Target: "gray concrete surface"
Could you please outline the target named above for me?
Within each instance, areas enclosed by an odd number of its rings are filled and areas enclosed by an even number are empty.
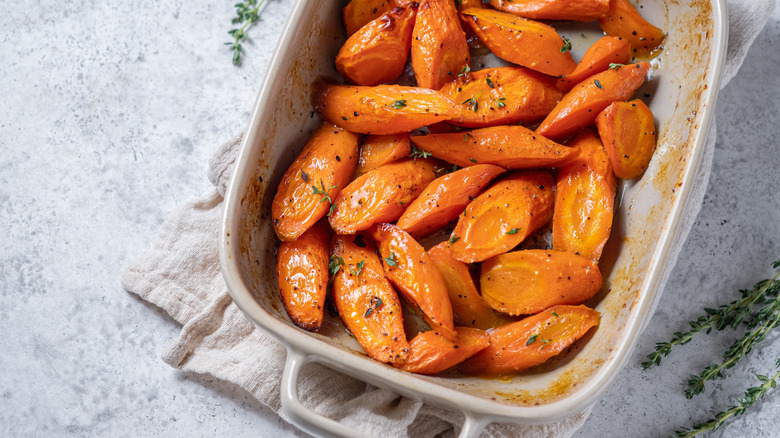
[[[0,240],[0,436],[304,436],[235,385],[169,369],[158,357],[176,337],[179,327],[163,312],[126,293],[119,284],[119,274],[128,261],[149,248],[166,214],[179,204],[207,190],[206,162],[217,146],[245,126],[259,84],[292,1],[270,0],[261,23],[253,29],[244,67],[234,69],[225,45],[233,2],[41,0],[6,4],[0,18]],[[780,257],[780,144],[780,78],[775,71],[780,64],[780,12],[776,9],[736,78],[721,94],[717,114],[718,143],[705,202],[658,308],[629,363],[595,407],[592,416],[576,437],[643,437],[667,435],[677,426],[703,420],[732,402],[757,373],[769,374],[780,354],[777,335],[703,395],[689,401],[681,395],[687,375],[717,359],[732,335],[715,335],[711,341],[698,340],[673,353],[660,368],[642,372],[639,364],[656,341],[665,340],[702,309],[731,299],[736,291],[771,273],[770,262]],[[724,427],[716,436],[780,436],[780,393],[768,396],[753,412]]]

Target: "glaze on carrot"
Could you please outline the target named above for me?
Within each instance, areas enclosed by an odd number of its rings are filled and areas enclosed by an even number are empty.
[[[412,37],[411,56],[411,64],[419,87],[437,90],[448,81],[469,65],[470,59],[469,49],[465,34],[462,30],[455,5],[452,0],[422,0],[419,6]]]
[[[487,333],[478,329],[461,327],[457,327],[457,341],[453,342],[432,330],[420,333],[410,341],[410,352],[406,361],[395,366],[405,371],[419,374],[430,375],[436,374],[446,370],[464,361],[489,345],[489,338]]]

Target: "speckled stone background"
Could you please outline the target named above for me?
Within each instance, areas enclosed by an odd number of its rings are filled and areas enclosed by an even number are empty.
[[[125,292],[117,280],[124,266],[150,246],[166,214],[185,200],[204,192],[209,185],[205,175],[208,158],[215,148],[245,126],[258,87],[292,1],[270,0],[261,23],[252,29],[245,66],[233,68],[226,43],[233,2],[41,0],[34,2],[5,2],[0,18],[0,185],[0,371],[0,436],[304,436],[234,385],[171,369],[158,358],[180,329],[165,313]],[[696,341],[671,354],[662,367],[642,372],[639,365],[647,351],[697,316],[700,308],[733,299],[735,291],[771,274],[770,263],[780,257],[780,84],[780,8],[776,8],[738,75],[721,94],[717,114],[718,143],[705,202],[656,313],[627,366],[610,387],[577,437],[638,437],[668,435],[677,426],[704,419],[733,402],[756,373],[770,373],[780,353],[777,335],[703,395],[689,401],[681,394],[687,375],[717,359],[730,341],[730,333]],[[780,392],[768,396],[753,412],[724,427],[716,436],[776,437],[780,435]]]

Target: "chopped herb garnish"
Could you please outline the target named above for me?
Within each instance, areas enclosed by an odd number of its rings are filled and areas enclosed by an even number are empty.
[[[561,53],[566,53],[566,52],[571,50],[571,42],[568,38],[564,37],[563,36],[564,43],[561,49],[560,50]]]
[[[504,107],[506,106],[505,102],[505,98],[503,97],[498,99],[493,99],[495,100],[497,105],[499,108]]]
[[[374,296],[373,296],[370,303],[370,307],[365,311],[364,317],[368,317],[383,304],[383,302],[380,297]]]
[[[541,345],[540,349],[544,348],[547,344],[553,341],[553,339],[549,339],[545,340],[546,339],[541,339],[542,347]]]
[[[554,311],[552,313],[553,316],[558,317],[560,316]]]
[[[340,256],[332,255],[329,261],[329,271],[331,275],[336,275],[344,264],[345,264],[343,258],[339,257]]]
[[[470,161],[474,163],[478,163],[478,161],[477,160],[473,158],[469,158],[469,162]]]
[[[407,100],[394,100],[389,106],[395,109],[399,109],[403,108],[407,106],[406,101]]]
[[[467,76],[471,70],[469,65],[465,65],[458,75],[458,77],[465,76]]]
[[[309,176],[306,172],[302,170],[301,172],[301,176],[304,182],[308,184],[309,180]]]
[[[468,141],[471,137],[472,138],[474,137],[468,132],[467,132],[463,134],[463,139],[464,141]]]
[[[594,83],[598,88],[603,90],[603,87],[599,80],[594,80]]]
[[[420,149],[413,145],[412,144],[412,149],[410,154],[409,157],[412,158],[427,158],[433,154],[430,153]]]
[[[475,112],[477,112],[478,108],[478,101],[474,98],[470,98],[461,103],[465,105],[468,107],[468,108]]]
[[[494,85],[493,81],[489,78],[486,78],[486,82],[490,88],[495,88]]]
[[[460,238],[460,237],[453,235],[452,235],[448,241],[448,244],[451,245],[458,241]]]
[[[384,259],[388,265],[394,267],[398,266],[397,261],[396,257],[395,259],[395,254],[391,252],[389,257],[385,257]]]
[[[319,194],[323,196],[318,203],[322,203],[326,200],[331,204],[329,211],[327,215],[330,216],[334,210],[335,206],[332,200],[329,195],[329,191],[339,186],[335,185],[331,185],[330,188],[326,189],[324,183],[322,179],[320,179],[320,184],[321,188],[319,188],[315,185],[312,185],[314,195],[315,194]]]
[[[505,234],[510,235],[517,234],[519,232],[519,228],[513,228],[505,233]]]
[[[361,234],[357,234],[354,240],[353,241],[354,244],[359,247],[364,248],[366,247],[366,244],[364,240],[364,236]]]
[[[527,339],[526,346],[533,344],[537,339],[539,335],[540,334],[535,334],[531,336]]]
[[[613,69],[617,70],[624,66],[625,66],[625,64],[615,63],[610,63],[609,65],[609,69]]]

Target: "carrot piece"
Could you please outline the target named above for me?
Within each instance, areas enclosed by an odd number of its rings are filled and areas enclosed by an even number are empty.
[[[343,77],[356,84],[369,86],[392,82],[401,75],[406,64],[410,48],[416,10],[412,8],[398,8],[390,10],[363,27],[351,36],[342,47],[336,57],[336,68]]]
[[[388,279],[411,304],[419,309],[427,323],[436,331],[450,340],[457,339],[450,300],[443,278],[422,246],[412,238],[409,234],[392,224],[378,224],[373,230],[372,235],[377,242],[380,256]]]
[[[581,151],[580,156],[560,169],[556,179],[556,195],[553,222],[553,249],[572,252],[594,261],[598,262],[603,248],[610,235],[612,225],[614,201],[616,190],[616,181],[609,158],[599,137],[593,130],[587,130],[575,137],[568,144],[579,147]]]
[[[478,262],[509,251],[538,229],[549,222],[552,217],[554,200],[554,179],[547,171],[524,171],[510,176],[494,184],[479,196],[468,206],[459,220],[449,240],[451,253],[457,259],[467,263]]]
[[[498,326],[511,321],[502,314],[495,312],[481,297],[475,286],[467,265],[453,257],[446,242],[441,242],[428,250],[428,255],[441,273],[448,291],[453,311],[454,320],[457,325],[478,328],[484,330]]]
[[[455,118],[460,114],[460,108],[451,99],[439,91],[422,88],[393,85],[381,85],[373,87],[320,84],[315,93],[315,106],[324,119],[349,131],[370,134],[392,134],[408,132],[426,125]]]
[[[637,99],[627,102],[615,102],[599,114],[596,121],[599,133],[611,160],[616,176],[623,179],[632,179],[642,174],[647,167],[653,155],[656,144],[656,138],[653,113],[643,101]]]
[[[499,376],[511,375],[543,363],[560,353],[587,333],[591,328],[599,325],[600,313],[585,306],[570,306],[562,305],[550,308],[541,313],[490,331],[490,345],[473,356],[460,365],[459,370],[468,375]]]
[[[411,137],[416,147],[448,162],[464,167],[472,166],[476,164],[493,164],[509,169],[521,169],[558,166],[574,158],[579,153],[578,149],[561,145],[524,127],[519,126],[497,126],[456,133],[434,134]]]
[[[599,26],[607,35],[621,37],[629,42],[632,55],[637,58],[652,58],[660,53],[664,39],[663,31],[646,21],[632,5],[626,0],[611,0],[607,14],[599,20]]]
[[[329,220],[331,226],[338,234],[350,234],[370,228],[374,224],[382,222],[391,222],[397,220],[408,206],[436,176],[433,161],[424,159],[406,159],[379,167],[357,178],[344,188],[334,202],[334,208]]]
[[[569,50],[565,50],[565,42],[552,27],[536,21],[520,18],[514,15],[489,9],[470,8],[462,13],[470,17],[467,21],[479,38],[496,56],[507,61],[553,76],[565,75],[573,71],[576,65]]]
[[[486,164],[468,167],[442,176],[431,182],[415,200],[408,207],[398,220],[397,226],[415,237],[424,237],[438,230],[457,217],[480,191],[494,178],[506,170],[497,166]]]
[[[526,68],[525,67],[505,67],[485,69],[475,72],[459,74],[456,79],[444,85],[440,91],[451,97],[453,101],[463,106],[460,116],[452,120],[451,123],[467,127],[481,127],[520,123],[531,123],[540,121],[551,111],[564,94],[555,87],[555,79]]]
[[[485,348],[489,346],[489,338],[487,333],[482,330],[472,328],[456,327],[458,336],[457,343],[450,340],[433,331],[421,332],[410,341],[410,349],[406,362],[393,365],[407,372],[428,375],[437,374],[462,362]]]
[[[551,306],[562,304],[580,304],[600,290],[602,285],[602,277],[597,264],[586,258],[569,252],[545,250],[522,250],[496,256],[485,261],[482,265],[480,280],[483,299],[496,310],[513,316],[537,313]]]
[[[368,355],[375,360],[397,364],[405,361],[408,355],[409,347],[404,330],[401,304],[395,291],[386,278],[382,265],[369,238],[359,240],[360,246],[354,242],[355,236],[337,236],[333,238],[331,250],[331,263],[333,275],[333,283],[332,296],[340,317]]]
[[[419,5],[417,17],[414,27],[411,49],[411,64],[419,87],[439,90],[441,86],[469,65],[470,59],[469,49],[465,34],[462,29],[454,3],[450,0],[422,0]]]
[[[536,132],[554,140],[561,140],[572,134],[579,129],[593,123],[599,113],[613,102],[628,100],[644,82],[645,76],[650,67],[649,63],[642,62],[618,67],[612,68],[592,76],[579,84],[563,97],[553,110],[541,123]]]
[[[303,149],[282,177],[271,208],[274,230],[281,241],[291,241],[296,239],[321,218],[328,213],[333,199],[337,197],[342,188],[349,182],[356,166],[358,154],[358,137],[350,132],[324,122],[310,137]]]
[[[597,20],[605,15],[609,9],[609,0],[491,0],[490,5],[501,11],[511,13],[523,17],[542,20],[564,20],[588,22]]]
[[[403,134],[383,135],[371,135],[366,138],[360,148],[360,155],[357,167],[355,173],[356,177],[366,173],[383,165],[408,157],[411,152],[411,143],[408,132]]]
[[[368,23],[377,18],[386,12],[392,9],[395,5],[393,1],[385,0],[352,0],[343,8],[342,13],[347,36],[351,36]]]
[[[277,254],[276,275],[281,298],[288,315],[295,325],[309,331],[315,331],[319,329],[323,320],[323,311],[327,293],[328,273],[329,236],[327,228],[322,222],[318,222],[304,233],[295,241],[281,243]]]
[[[609,69],[611,65],[628,63],[631,58],[630,48],[627,40],[621,38],[609,36],[603,36],[587,49],[574,71],[557,80],[557,88],[562,91],[567,92],[571,90],[574,86],[593,75]]]

